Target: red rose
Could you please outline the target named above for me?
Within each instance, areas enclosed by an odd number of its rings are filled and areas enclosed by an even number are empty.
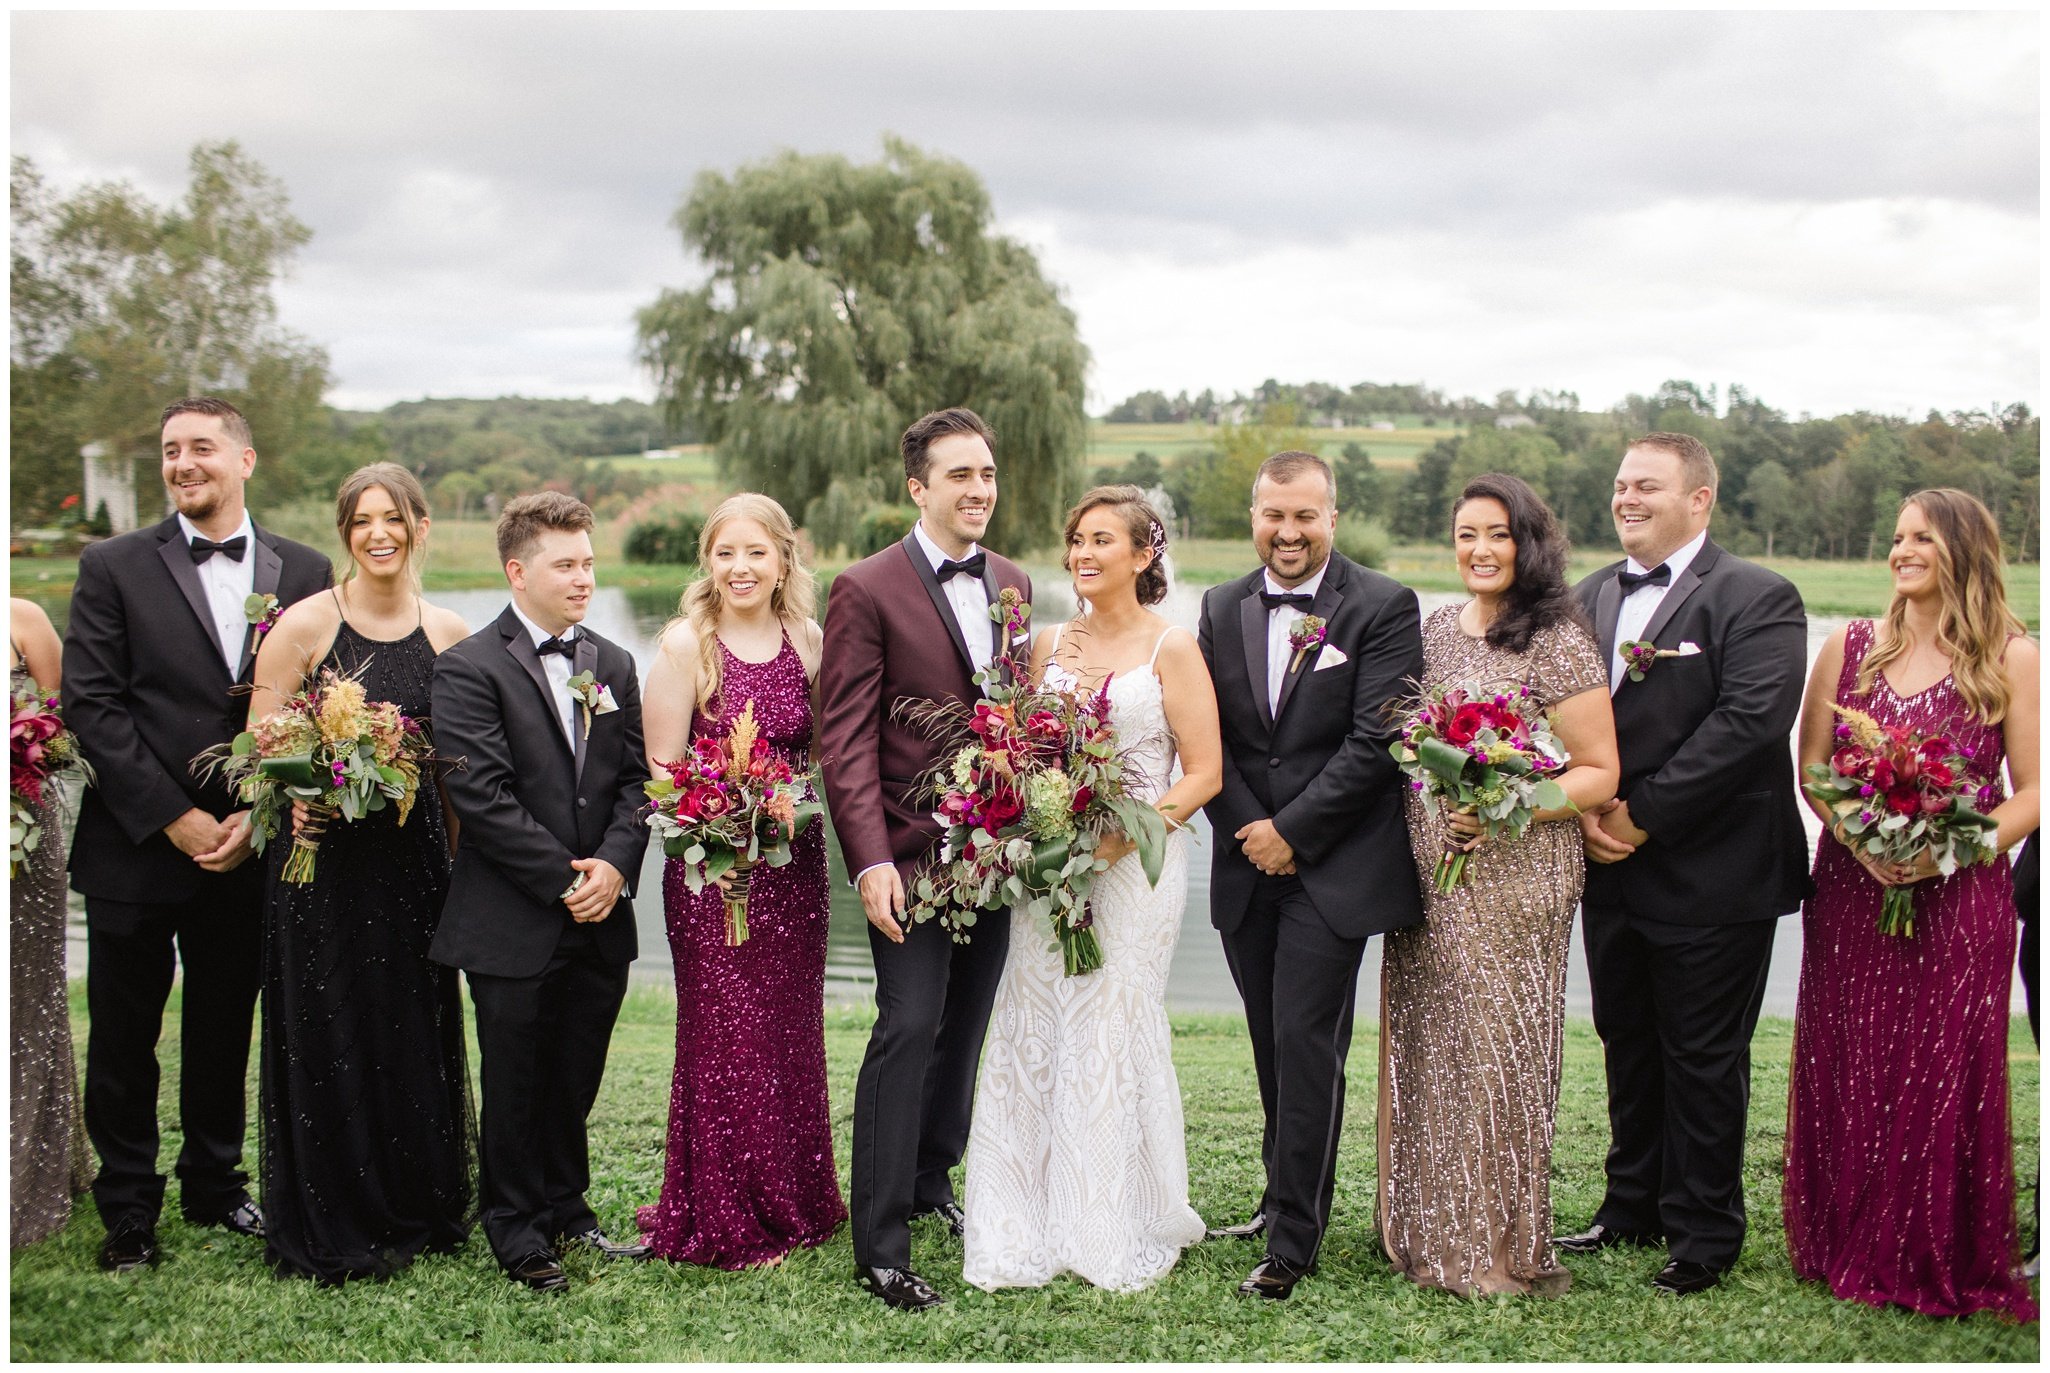
[[[1916,787],[1908,783],[1900,783],[1886,790],[1886,801],[1889,809],[1900,815],[1911,815],[1920,809],[1920,794]]]
[[[1086,786],[1078,786],[1075,790],[1071,808],[1072,813],[1080,814],[1087,808],[1093,796],[1092,789]]]
[[[1492,724],[1489,718],[1490,708],[1477,703],[1468,703],[1455,710],[1443,728],[1443,737],[1446,742],[1459,747],[1465,747],[1471,744],[1479,730]]]

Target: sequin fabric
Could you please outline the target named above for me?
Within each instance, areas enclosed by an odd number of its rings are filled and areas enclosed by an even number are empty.
[[[2015,1271],[2019,1260],[2007,1063],[2010,983],[2017,936],[2009,868],[2005,861],[1916,884],[1915,934],[1907,939],[1877,932],[1882,888],[1834,838],[1822,837],[1813,870],[1817,893],[1805,907],[1783,1194],[1788,1248],[1797,1275],[1826,1282],[1837,1297],[1949,1317],[1986,1309],[2030,1321],[2038,1308]],[[1971,750],[1976,780],[2000,788],[2004,732],[1973,720],[1950,678],[1903,698],[1879,675],[1866,696],[1855,694],[1857,670],[1875,640],[1872,621],[1851,622],[1835,699],[1887,724],[1941,730]]]
[[[313,883],[297,887],[277,880],[291,843],[287,832],[268,845],[259,1083],[261,1200],[266,1214],[266,1256],[280,1271],[335,1282],[402,1269],[420,1252],[452,1252],[466,1240],[472,1215],[474,1132],[456,971],[429,961],[428,947],[448,885],[451,858],[439,790],[424,785],[404,827],[391,806],[353,823],[332,821],[321,838]],[[369,699],[395,701],[409,717],[428,719],[434,650],[423,630],[391,642],[367,639],[344,623],[323,666],[361,674]]]
[[[1383,1245],[1397,1269],[1419,1283],[1467,1295],[1531,1291],[1563,1293],[1571,1280],[1551,1250],[1550,1164],[1561,1069],[1565,976],[1572,920],[1584,881],[1584,859],[1576,821],[1534,823],[1519,840],[1488,841],[1473,854],[1463,886],[1441,895],[1431,883],[1446,836],[1440,813],[1410,793],[1405,809],[1417,874],[1426,896],[1426,921],[1386,936],[1382,976],[1379,1214]],[[1426,684],[1472,679],[1528,686],[1542,708],[1608,681],[1597,647],[1586,630],[1564,623],[1541,628],[1521,655],[1464,634],[1453,605],[1435,612],[1423,626]]]
[[[791,863],[751,873],[747,915],[750,937],[737,947],[726,947],[723,899],[714,887],[691,894],[680,860],[667,861],[664,879],[665,920],[675,969],[678,1023],[664,1178],[658,1203],[640,1208],[636,1217],[648,1243],[663,1257],[727,1269],[751,1267],[828,1239],[846,1217],[833,1158],[823,1039],[824,972],[829,914],[824,824],[815,822],[794,841]],[[694,715],[695,736],[723,735],[751,700],[760,735],[797,766],[806,766],[813,728],[810,692],[801,660],[786,636],[778,656],[766,663],[748,663],[722,647],[722,680],[716,716]]]
[[[47,788],[41,808],[42,838],[30,861],[10,885],[10,1105],[11,1247],[30,1245],[59,1231],[69,1218],[72,1197],[90,1187],[94,1173],[83,1130],[67,1001],[65,950],[65,819],[56,802],[56,788]],[[18,664],[11,673],[17,688],[28,676]]]

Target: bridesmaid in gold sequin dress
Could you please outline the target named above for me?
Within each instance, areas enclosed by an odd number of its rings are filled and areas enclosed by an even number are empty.
[[[1519,840],[1483,840],[1473,816],[1442,814],[1412,793],[1406,812],[1418,877],[1427,895],[1425,922],[1386,936],[1382,989],[1379,1221],[1384,1246],[1397,1269],[1418,1283],[1469,1296],[1565,1292],[1571,1279],[1552,1254],[1549,1168],[1561,1065],[1565,970],[1572,919],[1584,878],[1582,846],[1572,810],[1542,811]],[[1565,583],[1567,542],[1550,510],[1526,483],[1493,473],[1469,481],[1453,510],[1457,565],[1473,601],[1437,611],[1424,623],[1425,685],[1470,680],[1528,687],[1571,757],[1561,782],[1575,807],[1588,808],[1614,796],[1619,771],[1606,668]],[[1463,886],[1441,895],[1431,877],[1448,843],[1472,852]]]
[[[63,817],[47,790],[40,808],[43,826],[41,843],[10,886],[10,1098],[11,1248],[32,1244],[61,1230],[70,1215],[72,1197],[88,1188],[94,1176],[80,1116],[73,1045],[68,1015],[65,945],[66,851]],[[45,695],[55,696],[59,687],[61,645],[45,613],[32,602],[11,598],[10,629],[14,682],[30,678]]]

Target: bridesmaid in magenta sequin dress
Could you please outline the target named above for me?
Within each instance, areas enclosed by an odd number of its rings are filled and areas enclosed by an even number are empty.
[[[1839,1298],[1949,1317],[1986,1309],[2033,1321],[2037,1306],[2020,1277],[2007,1065],[2010,989],[2016,934],[2006,861],[1935,877],[1926,856],[1909,870],[1858,856],[1827,833],[1820,842],[1804,924],[1783,1195],[1789,1256],[1798,1276],[1826,1282]],[[1965,493],[1945,489],[1915,493],[1903,505],[1890,558],[1896,590],[1886,621],[1854,621],[1825,644],[1810,680],[1801,729],[1802,764],[1824,761],[1830,744],[1833,702],[1860,710],[1884,724],[1943,731],[1970,752],[1973,780],[1999,796],[2005,757],[2015,792],[1994,810],[2003,852],[2037,826],[2038,655],[2004,602],[1998,531],[1985,507]],[[1882,883],[1915,881],[1916,915],[1911,938],[1878,933]]]
[[[794,1248],[822,1244],[846,1217],[833,1158],[823,1042],[823,986],[829,910],[823,823],[797,836],[787,866],[756,869],[751,878],[746,942],[727,948],[722,896],[715,888],[689,893],[680,860],[666,863],[663,895],[679,1008],[665,1175],[658,1203],[640,1208],[638,1222],[657,1255],[730,1270],[775,1263]],[[815,587],[784,509],[767,497],[743,492],[714,511],[699,542],[702,577],[685,592],[681,616],[666,630],[644,694],[644,723],[652,770],[683,755],[690,738],[725,734],[751,700],[760,733],[799,769],[808,766],[820,631],[811,618]]]

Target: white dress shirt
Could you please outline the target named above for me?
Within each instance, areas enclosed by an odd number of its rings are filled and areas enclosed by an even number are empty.
[[[1663,561],[1672,579],[1665,585],[1643,584],[1621,600],[1611,654],[1610,669],[1612,697],[1626,678],[1621,645],[1640,638],[1669,591],[1705,545],[1708,531],[1704,530]],[[1632,557],[1626,559],[1626,570],[1637,576],[1652,571]]]
[[[1268,610],[1267,681],[1270,715],[1278,714],[1280,695],[1294,652],[1289,643],[1289,637],[1296,620],[1311,613],[1309,609],[1283,605]],[[1315,596],[1329,567],[1328,560],[1314,575],[1295,587],[1283,587],[1275,581],[1271,573],[1263,571],[1264,590],[1274,594],[1305,594]]]
[[[990,604],[981,579],[961,574],[942,581],[941,586],[963,636],[974,670],[980,672],[987,667],[993,652],[994,624],[989,615]],[[927,534],[921,522],[914,524],[915,537],[935,573],[948,556]],[[978,545],[971,543],[964,558],[973,556],[978,550]]]
[[[220,651],[231,677],[239,670],[243,646],[250,628],[244,605],[254,590],[255,564],[255,541],[252,521],[245,509],[241,524],[228,538],[242,537],[246,540],[243,558],[238,561],[218,551],[195,567],[206,595]],[[187,545],[203,534],[181,513],[176,517]]]
[[[577,699],[567,686],[573,673],[571,660],[563,655],[550,653],[541,656],[542,668],[555,694],[558,717],[573,751],[577,740],[575,722]],[[536,649],[552,636],[526,615],[514,601],[513,611],[529,634]],[[573,643],[580,631],[573,626],[561,637]]]

